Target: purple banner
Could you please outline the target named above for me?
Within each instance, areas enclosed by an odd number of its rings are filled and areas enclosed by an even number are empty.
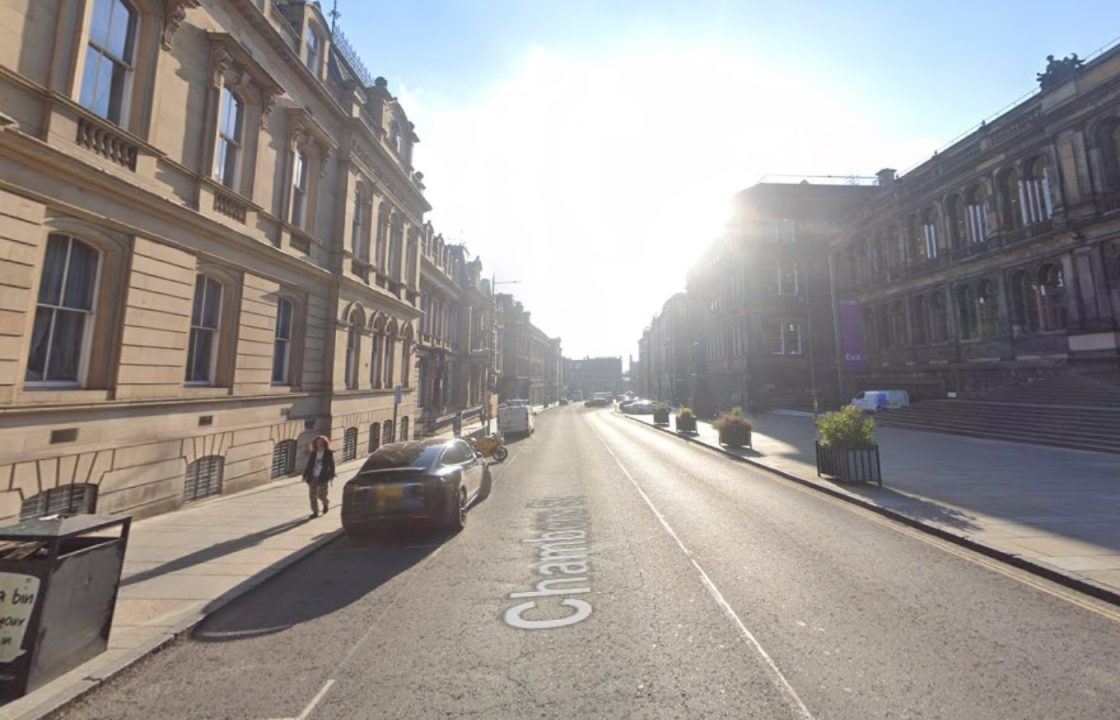
[[[862,369],[864,365],[864,344],[860,314],[859,302],[855,300],[839,300],[839,316],[844,363],[844,367],[850,369]]]

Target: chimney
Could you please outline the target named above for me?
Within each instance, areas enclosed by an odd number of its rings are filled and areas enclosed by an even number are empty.
[[[878,186],[882,188],[891,187],[895,182],[897,175],[897,170],[890,168],[884,168],[876,173]]]

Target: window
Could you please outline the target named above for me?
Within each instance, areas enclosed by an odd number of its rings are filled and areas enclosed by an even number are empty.
[[[928,302],[925,296],[919,295],[914,299],[913,306],[913,321],[912,338],[915,345],[925,345],[929,336],[928,328],[929,320],[929,311]]]
[[[356,427],[350,427],[345,430],[343,439],[342,456],[343,463],[344,462],[356,459],[356,454],[358,431]]]
[[[385,420],[382,426],[382,445],[392,443],[394,438],[394,431],[393,422],[390,420]]]
[[[345,384],[348,389],[355,389],[357,386],[357,370],[359,362],[360,331],[356,312],[352,317],[347,333],[347,344],[345,360]]]
[[[932,343],[942,343],[948,341],[948,317],[944,295],[939,291],[932,294],[929,301],[930,315],[930,338]]]
[[[997,334],[998,312],[998,296],[995,283],[990,280],[984,280],[979,284],[976,296],[977,309],[976,314],[978,324],[977,329],[980,337],[993,337]]]
[[[213,384],[215,377],[223,287],[218,282],[203,274],[197,274],[196,279],[186,369],[186,382],[194,384]]]
[[[937,257],[938,252],[937,241],[938,243],[937,233],[936,214],[933,208],[927,208],[921,213],[920,224],[920,233],[919,256],[925,259],[933,259]]]
[[[1036,224],[1049,219],[1053,213],[1053,202],[1047,167],[1044,161],[1040,158],[1036,158],[1028,164],[1020,186],[1022,211],[1022,215],[1024,224]]]
[[[402,348],[401,353],[401,386],[407,388],[410,386],[410,375],[411,345],[410,338],[406,335],[401,344]]]
[[[274,338],[274,348],[271,383],[278,385],[286,385],[291,383],[290,372],[290,363],[293,311],[292,303],[286,299],[282,298],[278,300]]]
[[[765,236],[766,242],[779,243],[791,243],[795,242],[796,238],[795,224],[793,220],[788,218],[782,218],[769,221],[766,227]]]
[[[909,344],[909,330],[906,313],[906,308],[902,301],[894,301],[889,307],[889,311],[891,319],[892,335],[896,343],[900,348]]]
[[[285,440],[276,443],[274,446],[271,469],[271,478],[277,478],[289,476],[294,473],[296,452],[296,440]]]
[[[380,332],[375,330],[372,343],[371,359],[370,382],[372,388],[381,388],[383,384],[383,377],[381,372],[383,348],[383,337]]]
[[[970,189],[968,194],[967,215],[967,233],[968,241],[973,244],[985,242],[989,235],[989,205],[987,194],[982,186],[977,185]]]
[[[797,261],[793,259],[782,259],[777,261],[772,279],[771,290],[772,294],[780,295],[795,296],[799,294],[799,277]]]
[[[976,297],[973,288],[968,285],[961,285],[956,292],[956,299],[958,318],[958,330],[961,340],[973,339],[977,337],[978,325]]]
[[[1004,171],[1000,176],[999,189],[1003,202],[1001,221],[1004,229],[1009,230],[1019,228],[1026,222],[1022,200],[1022,185],[1018,171],[1014,167]]]
[[[801,326],[799,322],[766,321],[765,326],[765,331],[767,346],[771,354],[780,355],[800,355],[802,351]]]
[[[290,218],[291,224],[305,230],[308,180],[308,161],[305,152],[301,149],[296,149],[293,158],[292,191],[292,202]]]
[[[1022,333],[1036,332],[1039,328],[1039,316],[1033,279],[1028,271],[1023,270],[1012,275],[1009,285],[1009,289],[1012,320],[1017,332]]]
[[[460,440],[455,440],[445,450],[441,459],[441,464],[445,466],[465,463],[470,461],[474,458],[474,454],[470,447],[464,442]]]
[[[83,384],[85,380],[92,332],[100,262],[100,253],[89,245],[65,235],[52,234],[48,237],[39,289],[26,377],[27,382],[44,383]]]
[[[322,62],[322,41],[316,30],[309,24],[306,32],[305,63],[309,70],[318,77],[320,73]]]
[[[389,248],[388,273],[393,279],[400,281],[402,271],[401,260],[403,237],[403,224],[399,219],[392,223],[390,233],[390,244]]]
[[[385,343],[385,366],[384,383],[383,387],[388,388],[393,388],[395,383],[394,372],[395,338],[387,334],[384,339]]]
[[[409,440],[409,416],[405,416],[400,419],[399,437],[400,441],[404,442]]]
[[[395,152],[399,154],[402,152],[402,138],[400,124],[395,120],[391,120],[389,138],[390,145]]]
[[[97,485],[80,483],[53,488],[22,500],[20,511],[20,520],[28,520],[56,514],[66,515],[95,512],[96,507]]]
[[[136,9],[123,0],[94,0],[79,101],[83,106],[100,116],[118,125],[125,126],[130,98],[138,19]]]
[[[363,200],[360,191],[355,190],[352,225],[351,253],[355,257],[365,259],[363,251],[362,231],[363,223]]]
[[[1066,291],[1062,270],[1055,264],[1047,263],[1040,268],[1036,276],[1036,290],[1038,306],[1039,324],[1040,329],[1044,331],[1053,331],[1065,329],[1067,320]]]
[[[893,332],[894,326],[889,308],[887,305],[881,305],[876,308],[876,321],[878,329],[878,335],[882,349],[889,349],[895,347],[895,337]]]
[[[221,456],[208,456],[199,459],[187,466],[184,485],[184,500],[188,502],[219,494],[221,489],[224,460]]]
[[[218,124],[218,134],[213,173],[214,179],[229,188],[236,189],[239,179],[243,139],[243,119],[244,111],[242,101],[227,87],[223,86],[220,96],[220,106]]]
[[[968,238],[968,224],[965,214],[962,210],[961,196],[957,195],[952,195],[946,202],[946,208],[948,219],[948,227],[951,234],[954,247],[959,247],[965,244]]]
[[[380,423],[375,422],[370,425],[368,443],[368,452],[372,453],[377,450],[380,445],[381,428]]]

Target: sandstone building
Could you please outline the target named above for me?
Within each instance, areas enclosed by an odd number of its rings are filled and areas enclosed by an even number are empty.
[[[309,438],[329,434],[342,462],[385,441],[415,435],[418,415],[415,349],[421,312],[421,242],[426,236],[423,176],[412,167],[413,126],[382,78],[373,79],[314,3],[286,0],[0,0],[0,435],[0,522],[51,510],[92,510],[147,515],[298,472]]]
[[[503,402],[516,399],[529,401],[533,406],[558,402],[562,391],[563,376],[560,338],[551,338],[531,322],[530,312],[526,311],[521,303],[508,294],[497,294],[497,306],[501,319],[502,332],[500,344],[503,356],[498,398]]]

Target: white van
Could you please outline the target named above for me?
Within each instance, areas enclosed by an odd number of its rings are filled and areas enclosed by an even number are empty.
[[[867,390],[859,393],[851,400],[850,404],[866,412],[877,412],[881,410],[896,409],[908,406],[910,402],[908,392],[904,390]]]
[[[532,409],[526,405],[511,406],[500,407],[498,411],[498,432],[506,437],[523,436],[528,437],[534,430]]]

